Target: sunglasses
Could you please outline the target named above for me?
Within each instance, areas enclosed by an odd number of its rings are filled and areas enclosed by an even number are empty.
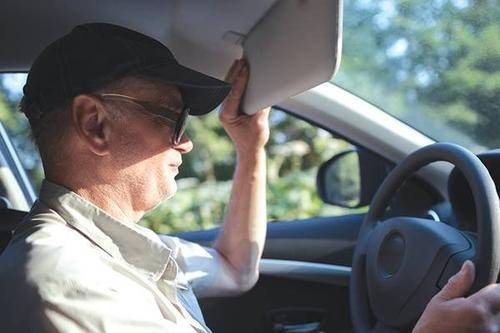
[[[186,128],[187,118],[189,114],[190,108],[185,106],[179,111],[147,101],[140,100],[130,96],[120,94],[108,93],[102,94],[94,94],[102,99],[109,99],[122,100],[140,107],[137,109],[162,124],[166,123],[164,122],[174,123],[174,131],[172,132],[171,141],[173,145],[178,145],[180,142]]]

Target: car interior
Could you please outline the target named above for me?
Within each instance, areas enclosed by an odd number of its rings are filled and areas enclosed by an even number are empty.
[[[474,289],[497,281],[500,267],[500,150],[489,149],[477,155],[455,143],[439,142],[376,107],[366,100],[328,83],[342,65],[343,20],[347,20],[341,0],[282,0],[186,1],[172,0],[71,2],[64,0],[29,2],[7,0],[2,3],[0,14],[0,41],[10,47],[0,52],[0,72],[27,72],[36,56],[46,45],[78,24],[86,22],[107,22],[125,26],[156,38],[169,47],[183,65],[222,79],[233,60],[245,56],[250,62],[252,74],[243,108],[248,114],[269,105],[350,142],[354,148],[335,155],[320,164],[315,180],[316,191],[324,203],[359,209],[347,214],[280,220],[269,223],[259,280],[251,290],[239,296],[199,299],[207,325],[215,332],[259,332],[282,333],[345,332],[409,332],[416,322],[429,300],[459,268],[463,260],[470,259],[478,266]],[[12,233],[36,199],[36,194],[27,177],[14,144],[0,121],[0,254],[7,245]],[[219,227],[206,230],[178,232],[176,236],[207,246],[216,239]],[[356,184],[353,195],[342,195],[343,189],[353,186],[338,175],[345,172],[356,173]],[[360,170],[352,170],[353,160]]]

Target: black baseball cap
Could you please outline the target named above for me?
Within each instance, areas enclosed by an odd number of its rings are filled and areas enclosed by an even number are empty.
[[[24,89],[24,103],[27,117],[31,120],[39,118],[42,114],[69,101],[78,94],[89,93],[127,75],[140,75],[159,79],[167,83],[176,85],[181,91],[184,103],[191,108],[190,115],[203,115],[214,109],[224,100],[231,88],[230,84],[180,65],[170,50],[160,42],[150,37],[135,31],[116,25],[104,23],[88,23],[77,26],[70,32],[47,46],[36,59],[31,67]]]

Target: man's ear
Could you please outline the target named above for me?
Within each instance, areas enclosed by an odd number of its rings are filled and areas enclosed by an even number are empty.
[[[72,122],[79,137],[86,146],[95,154],[101,156],[107,155],[109,151],[110,130],[107,115],[101,101],[93,96],[85,95],[78,95],[73,100],[71,104],[71,110]]]

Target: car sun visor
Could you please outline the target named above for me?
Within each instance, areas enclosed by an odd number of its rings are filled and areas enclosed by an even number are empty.
[[[252,114],[265,107],[274,105],[290,97],[330,80],[337,70],[340,62],[342,33],[342,0],[282,0],[276,2],[257,24],[248,33],[243,43],[244,55],[249,61],[251,74],[243,102],[243,109],[245,113]]]

